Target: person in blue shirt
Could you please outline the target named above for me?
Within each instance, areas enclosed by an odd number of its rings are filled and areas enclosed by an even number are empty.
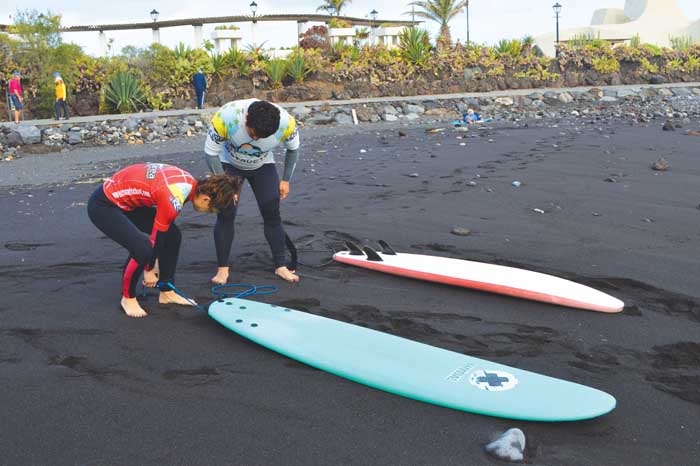
[[[204,95],[207,87],[207,83],[206,78],[201,68],[199,68],[197,73],[193,76],[193,84],[195,89],[197,101],[197,109],[203,109]]]
[[[478,123],[483,121],[483,120],[481,116],[477,111],[476,113],[472,108],[468,109],[467,113],[463,115],[463,119],[465,123],[470,124]]]

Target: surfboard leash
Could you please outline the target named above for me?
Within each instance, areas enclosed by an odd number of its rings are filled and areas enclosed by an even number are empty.
[[[243,298],[256,295],[265,295],[272,294],[278,291],[278,287],[271,285],[261,285],[261,286],[249,284],[224,284],[211,287],[211,291],[217,298],[214,300],[222,300],[226,298]],[[193,306],[201,311],[205,312],[206,310],[203,306],[198,304],[192,299],[170,282],[159,282],[157,286],[167,286],[174,292],[186,300]],[[245,287],[246,289],[242,291],[226,291],[227,288],[240,288]]]

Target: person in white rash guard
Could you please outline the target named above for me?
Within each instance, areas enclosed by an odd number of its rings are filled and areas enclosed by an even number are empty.
[[[297,282],[299,278],[295,271],[288,268],[286,261],[285,234],[280,215],[280,202],[290,194],[290,183],[299,155],[300,140],[296,121],[288,112],[274,104],[256,99],[249,99],[229,102],[219,109],[211,121],[205,145],[206,160],[210,170],[216,174],[224,172],[229,175],[243,177],[251,186],[264,222],[264,234],[272,253],[276,275],[289,282]],[[229,260],[234,234],[234,227],[237,205],[230,209],[218,213],[214,233],[218,270],[212,281],[217,284],[226,283],[229,277]],[[281,145],[287,148],[282,179],[278,175],[272,150]]]

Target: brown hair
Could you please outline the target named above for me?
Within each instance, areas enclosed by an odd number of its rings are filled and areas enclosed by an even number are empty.
[[[240,192],[243,182],[243,178],[239,176],[232,176],[225,174],[218,174],[199,180],[197,186],[195,195],[202,194],[210,197],[210,207],[219,212],[229,209],[235,206],[235,195]]]

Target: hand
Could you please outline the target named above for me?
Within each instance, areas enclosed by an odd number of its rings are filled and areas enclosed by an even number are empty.
[[[281,181],[279,186],[280,198],[282,200],[284,200],[288,195],[290,191],[289,185],[289,181]]]
[[[152,288],[156,286],[158,282],[158,274],[153,270],[149,270],[151,271],[144,271],[144,275],[143,284],[147,287]]]

